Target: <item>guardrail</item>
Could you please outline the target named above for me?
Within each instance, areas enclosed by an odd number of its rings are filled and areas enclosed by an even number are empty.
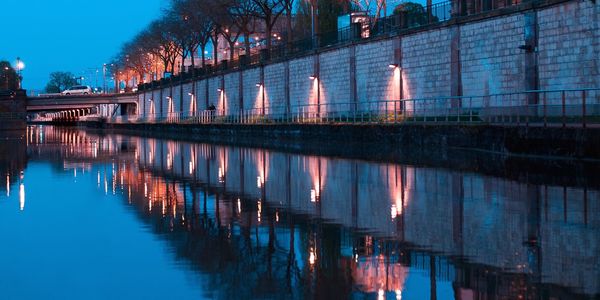
[[[443,97],[420,99],[390,100],[353,103],[327,103],[291,106],[273,106],[243,110],[238,109],[174,112],[163,114],[147,114],[140,117],[114,118],[108,121],[118,123],[128,123],[132,122],[186,124],[273,124],[278,123],[321,124],[325,123],[344,124],[364,124],[368,123],[383,124],[412,123],[475,124],[489,124],[513,126],[560,126],[565,127],[570,126],[583,127],[600,125],[600,88],[587,89],[532,91],[479,96]]]

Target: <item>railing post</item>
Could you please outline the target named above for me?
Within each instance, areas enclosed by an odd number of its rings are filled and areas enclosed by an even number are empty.
[[[543,101],[543,112],[544,124],[544,128],[548,127],[547,126],[547,92],[544,92]]]
[[[473,122],[473,118],[472,103],[472,97],[470,97],[469,100],[469,123],[472,123]]]
[[[524,119],[525,125],[525,127],[528,127],[529,123],[529,111],[532,104],[529,104],[528,100],[525,104],[525,108],[523,109],[519,107],[518,111],[520,116],[522,111],[523,112],[525,113]],[[533,94],[532,98],[539,99],[539,95],[538,92],[533,92]]]
[[[397,123],[398,119],[397,121],[397,101],[394,101],[394,123]]]
[[[562,118],[563,122],[562,127],[565,128],[566,126],[566,97],[564,89],[562,92]]]
[[[513,113],[517,114],[516,115],[517,121],[517,126],[520,126],[521,122],[521,113],[520,104],[518,100],[519,99],[515,99],[515,105],[513,107]]]
[[[457,123],[460,123],[460,118],[461,116],[460,111],[461,113],[462,100],[460,97],[459,100],[457,104]]]
[[[586,128],[586,91],[584,90],[582,90],[582,127],[585,128]]]
[[[387,123],[388,117],[388,103],[386,100],[385,105],[385,112],[384,123]]]

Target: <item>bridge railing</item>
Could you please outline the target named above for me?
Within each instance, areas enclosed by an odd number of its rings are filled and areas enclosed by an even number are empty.
[[[285,123],[312,124],[335,123],[360,124],[371,123],[381,124],[400,123],[488,124],[515,126],[570,126],[585,127],[589,125],[600,126],[600,88],[595,89],[545,90],[479,96],[441,97],[417,99],[373,101],[354,103],[347,102],[298,105],[289,107],[281,106],[268,106],[242,110],[236,109],[179,112],[175,112],[162,115],[158,114],[144,115],[139,118],[129,119],[125,122],[169,123],[186,124],[264,124]],[[122,122],[125,120],[111,120],[117,122]]]

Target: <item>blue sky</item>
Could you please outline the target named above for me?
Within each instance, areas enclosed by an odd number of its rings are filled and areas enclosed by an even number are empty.
[[[102,65],[118,52],[120,46],[160,15],[161,6],[168,2],[167,0],[87,0],[83,1],[65,0],[0,0],[0,10],[3,14],[0,18],[0,60],[7,60],[14,64],[16,57],[21,57],[25,64],[23,85],[25,89],[39,91],[45,87],[50,73],[54,71],[69,71],[89,78],[86,84],[94,85],[93,69],[100,69],[99,83],[101,80]]]

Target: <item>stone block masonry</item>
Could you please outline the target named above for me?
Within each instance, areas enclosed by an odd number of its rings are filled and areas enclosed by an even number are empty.
[[[505,12],[479,16],[469,19],[458,19],[436,26],[413,31],[401,35],[350,44],[283,61],[253,67],[243,70],[225,72],[187,84],[181,90],[176,84],[147,92],[140,99],[139,114],[149,114],[153,111],[164,116],[171,109],[184,113],[190,111],[192,97],[188,96],[188,91],[195,90],[198,111],[204,110],[212,104],[226,114],[237,114],[241,109],[259,114],[264,106],[266,114],[301,113],[317,113],[316,104],[321,104],[320,112],[373,108],[372,102],[406,99],[426,99],[456,96],[470,96],[496,106],[518,105],[556,99],[531,99],[527,97],[489,97],[485,96],[539,89],[544,90],[600,88],[600,3],[589,1],[556,1],[552,4],[532,5],[525,3]],[[173,94],[175,104],[170,109],[165,97]],[[587,103],[600,103],[597,92]],[[451,105],[462,105],[458,102]]]
[[[538,12],[539,40],[539,76],[541,89],[563,89],[600,87],[600,5],[597,0],[595,4],[591,1],[572,1],[545,9]]]
[[[355,50],[356,66],[357,99],[359,103],[364,102],[376,101],[384,99],[399,99],[398,95],[394,95],[393,90],[389,85],[393,85],[393,70],[389,69],[389,64],[393,62],[394,55],[393,50],[393,40],[378,41],[380,42],[357,45]]]
[[[260,88],[255,85],[261,82],[260,73],[261,75],[261,68],[253,68],[243,72],[243,79],[244,83],[243,87],[244,99],[244,110],[250,110],[255,109],[257,114],[259,109],[261,108],[262,101],[261,92]],[[265,97],[265,106],[269,106],[268,102]]]
[[[451,35],[448,28],[443,28],[412,35],[402,38],[402,71],[406,85],[404,93],[406,99],[414,99],[451,96],[451,91],[450,86],[451,82],[450,73],[450,49]]]
[[[270,111],[273,113],[280,114],[285,113],[285,109],[287,101],[286,90],[286,63],[278,63],[276,64],[268,65],[264,67],[264,81],[265,95],[268,106],[274,108]]]
[[[505,93],[525,90],[524,79],[524,51],[518,48],[524,44],[524,16],[520,14],[504,17],[500,17],[485,21],[467,24],[460,27],[460,57],[462,76],[462,89],[464,95],[485,95]]]

